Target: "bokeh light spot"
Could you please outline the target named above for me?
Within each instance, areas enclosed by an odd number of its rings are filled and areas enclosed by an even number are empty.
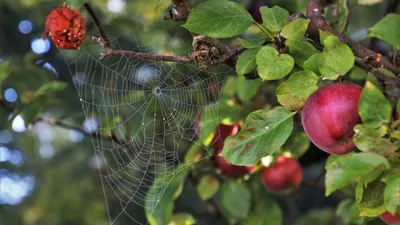
[[[22,132],[26,131],[25,121],[24,120],[21,115],[17,115],[13,121],[12,124],[12,129],[16,132]]]
[[[31,46],[32,51],[36,53],[37,54],[42,54],[48,52],[50,49],[50,43],[48,39],[44,40],[41,38],[39,38],[32,41]]]
[[[107,6],[109,11],[113,13],[118,13],[122,12],[125,7],[126,4],[124,0],[109,0]]]
[[[5,90],[4,95],[5,99],[9,102],[13,103],[14,102],[18,99],[18,95],[16,91],[14,90],[16,89],[10,88],[9,88]]]
[[[27,20],[23,20],[19,23],[18,27],[19,31],[24,34],[28,34],[32,31],[33,27],[33,25],[31,21]]]

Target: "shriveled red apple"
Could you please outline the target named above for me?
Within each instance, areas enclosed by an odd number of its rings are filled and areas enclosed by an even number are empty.
[[[302,170],[299,164],[296,159],[288,157],[283,156],[279,156],[276,160],[271,166],[264,168],[262,172],[261,179],[265,187],[269,190],[273,192],[279,192],[284,193],[289,192],[294,189],[298,187],[302,180],[303,175]]]
[[[302,114],[302,123],[305,131],[310,140],[320,149],[331,154],[345,154],[353,150],[355,146],[352,140],[354,134],[353,127],[362,122],[358,113],[358,105],[362,89],[361,87],[352,83],[345,82],[330,84],[321,88],[310,96],[305,103]]]

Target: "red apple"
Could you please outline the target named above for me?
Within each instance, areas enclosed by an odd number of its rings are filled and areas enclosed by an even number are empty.
[[[261,179],[265,187],[269,190],[275,192],[282,192],[280,193],[288,192],[298,187],[301,182],[303,176],[301,167],[300,166],[296,159],[283,156],[279,156],[274,163],[274,164],[268,167],[264,168],[261,175]]]
[[[310,140],[319,148],[324,151],[333,154],[345,154],[353,150],[355,146],[352,141],[353,133],[354,135],[353,127],[362,122],[358,113],[358,105],[362,89],[360,86],[352,83],[343,82],[330,84],[321,88],[310,96],[305,103],[302,115],[302,122],[305,131]]]
[[[379,218],[383,221],[388,225],[396,225],[400,224],[400,214],[394,214],[394,215],[386,211],[386,212],[382,213],[384,214],[379,215]]]
[[[213,145],[216,149],[215,162],[216,166],[220,172],[224,175],[228,177],[235,177],[250,173],[255,169],[255,166],[239,166],[229,163],[224,157],[217,155],[222,152],[224,144],[225,139],[229,136],[235,135],[239,130],[239,125],[237,124],[229,125],[219,124],[215,132],[213,141]]]
[[[217,150],[215,158],[215,163],[218,169],[221,173],[222,174],[228,177],[236,177],[245,175],[253,172],[255,168],[255,165],[251,166],[240,166],[234,165],[230,163],[224,158],[223,157],[218,155],[221,151],[222,153],[222,148],[218,149],[220,150]]]
[[[216,149],[222,149],[221,146],[223,147],[223,144],[225,140],[228,136],[231,136],[237,134],[239,130],[239,126],[238,124],[228,125],[223,124],[219,124],[216,129],[214,133],[214,136],[212,141],[213,145]]]

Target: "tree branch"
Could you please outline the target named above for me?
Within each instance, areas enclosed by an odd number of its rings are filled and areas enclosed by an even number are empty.
[[[138,58],[146,60],[155,61],[159,61],[178,62],[186,62],[191,63],[189,62],[194,62],[193,58],[190,55],[186,56],[172,56],[162,55],[147,53],[134,52],[132,51],[116,50],[111,49],[104,53],[101,53],[101,55],[100,59],[104,59],[105,57],[113,55],[116,56],[124,56],[132,58]]]
[[[100,22],[93,10],[89,4],[90,3],[84,3],[84,6],[86,10],[87,10],[96,26],[98,30],[99,35],[102,41],[101,44],[102,47],[106,49],[111,49],[111,45],[109,39],[107,35],[104,31]]]
[[[328,31],[336,35],[341,41],[349,46],[352,50],[355,56],[362,59],[367,58],[373,59],[367,63],[376,68],[384,68],[389,70],[398,76],[400,72],[400,68],[393,65],[389,59],[349,38],[341,33],[334,31],[332,27],[326,22],[323,16],[324,10],[325,5],[326,7],[326,0],[310,0],[308,5],[307,12],[307,16],[310,20],[309,26],[307,31],[310,35],[311,38],[317,41],[319,36],[319,30]]]
[[[52,126],[56,126],[62,128],[70,130],[73,130],[81,133],[88,137],[95,137],[104,139],[109,140],[121,145],[124,145],[128,142],[119,139],[118,137],[113,134],[109,136],[105,136],[97,132],[92,132],[94,133],[87,132],[81,128],[71,125],[65,123],[61,121],[51,118],[45,118],[39,117],[32,122],[33,125],[39,122],[41,122]]]
[[[391,100],[392,99],[396,103],[400,96],[400,79],[396,77],[392,77],[387,75],[383,72],[380,70],[375,68],[369,64],[365,62],[367,60],[356,57],[355,60],[356,64],[361,67],[367,71],[371,72],[378,80],[382,80],[385,84],[388,84],[392,86]]]

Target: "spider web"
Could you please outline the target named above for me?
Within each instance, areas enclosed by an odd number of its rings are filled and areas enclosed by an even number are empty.
[[[66,52],[62,53],[70,71],[88,124],[88,131],[92,132],[91,137],[98,164],[110,224],[119,224],[123,221],[132,221],[127,224],[147,224],[135,216],[145,208],[148,212],[152,213],[170,182],[174,174],[178,172],[176,168],[184,168],[185,164],[182,159],[190,145],[197,145],[204,149],[207,157],[211,155],[207,148],[199,144],[198,137],[196,133],[196,119],[205,108],[210,109],[218,103],[220,95],[219,89],[230,71],[219,72],[201,71],[194,65],[186,63],[156,62],[122,56],[109,56],[103,60],[99,60],[100,53],[103,49],[96,43],[87,41],[80,50],[71,55]],[[171,38],[165,30],[163,22],[160,29],[154,26],[150,29],[139,26],[127,33],[111,39],[113,49],[126,50],[145,53],[164,54],[163,50],[173,50],[171,44],[175,39]],[[152,38],[143,44],[143,38],[136,36],[146,32]],[[210,111],[213,115],[209,120],[218,120],[218,110]],[[152,184],[159,185],[155,189],[160,192],[148,192]],[[153,182],[157,179],[165,179],[165,182]]]

